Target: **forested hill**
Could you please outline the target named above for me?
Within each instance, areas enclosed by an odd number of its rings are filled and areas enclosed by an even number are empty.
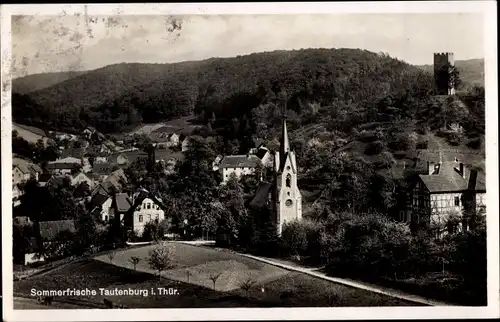
[[[302,50],[265,52],[231,58],[216,58],[200,61],[169,64],[118,64],[91,71],[43,89],[25,95],[13,94],[13,119],[20,123],[52,128],[80,129],[86,122],[106,132],[114,132],[142,122],[156,122],[190,114],[194,111],[209,110],[217,114],[228,109],[248,110],[259,105],[263,100],[270,99],[277,93],[286,91],[289,105],[293,109],[298,109],[302,103],[313,102],[323,105],[330,105],[337,101],[354,102],[421,87],[425,90],[429,89],[433,80],[419,69],[404,62],[368,51],[355,49],[306,49]],[[234,101],[235,96],[247,95],[243,101]]]
[[[67,72],[63,72],[45,73],[35,74],[17,78],[12,81],[15,92],[24,94],[43,89],[65,81],[79,76],[84,74],[88,71],[69,71]]]

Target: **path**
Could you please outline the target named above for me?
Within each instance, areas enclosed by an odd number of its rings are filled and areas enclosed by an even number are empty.
[[[231,250],[231,252],[238,254],[241,256],[249,258],[275,266],[288,270],[302,273],[336,283],[384,295],[408,301],[431,306],[454,306],[454,304],[447,303],[426,298],[416,295],[405,293],[400,291],[366,283],[343,278],[331,277],[322,272],[317,271],[321,268],[307,268],[296,264],[279,262],[275,260],[252,255],[236,252]],[[213,245],[215,241],[197,241],[193,242],[185,241],[172,241],[175,243],[184,243],[198,246],[209,245]]]

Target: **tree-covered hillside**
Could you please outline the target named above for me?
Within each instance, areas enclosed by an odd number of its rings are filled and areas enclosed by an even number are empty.
[[[221,115],[229,110],[247,111],[266,101],[272,101],[278,92],[287,92],[288,107],[299,113],[304,103],[316,103],[322,105],[331,105],[337,102],[347,103],[381,97],[389,93],[403,93],[408,90],[427,93],[433,84],[431,76],[414,67],[396,59],[366,51],[354,49],[307,49],[303,50],[266,52],[231,58],[215,58],[202,61],[171,64],[118,64],[91,71],[27,95],[13,94],[13,117],[15,121],[40,127],[78,130],[87,123],[95,126],[103,132],[115,132],[142,122],[154,122],[171,119],[195,112],[208,111]]]
[[[86,73],[88,71],[69,71],[67,72],[62,72],[46,73],[34,74],[22,77],[15,78],[12,82],[15,92],[24,94],[50,87],[57,84],[73,78],[77,77]]]

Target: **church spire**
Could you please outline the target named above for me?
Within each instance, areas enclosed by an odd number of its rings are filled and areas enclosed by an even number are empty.
[[[285,100],[282,111],[282,134],[281,138],[280,147],[281,156],[284,157],[286,153],[290,151],[290,147],[289,142],[287,129],[286,122],[286,98]]]

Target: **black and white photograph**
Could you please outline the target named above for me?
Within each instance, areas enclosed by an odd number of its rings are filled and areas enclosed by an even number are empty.
[[[2,170],[3,296],[5,321],[117,319],[260,319],[273,309],[283,310],[271,319],[290,319],[294,309],[309,309],[293,316],[300,319],[383,317],[412,318],[441,307],[429,316],[444,317],[469,311],[467,316],[492,317],[499,316],[498,253],[498,121],[496,29],[496,3],[491,1],[461,2],[446,1],[402,3],[326,3],[314,5],[273,3],[97,5],[2,5]]]

